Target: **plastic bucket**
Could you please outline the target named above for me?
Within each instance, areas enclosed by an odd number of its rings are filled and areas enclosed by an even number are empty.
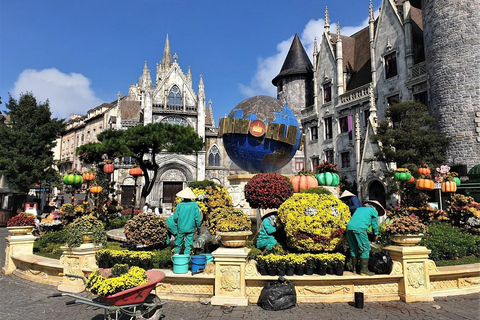
[[[173,273],[181,274],[189,272],[188,271],[188,266],[190,258],[190,255],[182,254],[175,254],[172,256],[173,268]]]
[[[203,255],[206,257],[206,261],[205,264],[207,264],[214,261],[213,255],[211,254],[200,254]]]
[[[202,269],[205,269],[206,261],[206,256],[204,255],[194,255],[192,256],[191,257],[192,266],[191,269],[192,273],[196,272]]]

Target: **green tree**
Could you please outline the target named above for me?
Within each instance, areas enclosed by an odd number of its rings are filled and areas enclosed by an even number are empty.
[[[186,154],[198,151],[203,148],[203,142],[193,128],[189,126],[172,125],[163,123],[153,123],[129,128],[126,130],[114,130],[112,129],[101,132],[96,138],[101,142],[97,143],[84,145],[77,148],[76,153],[86,162],[91,163],[105,156],[110,159],[123,156],[130,156],[134,158],[143,172],[144,184],[141,194],[143,204],[153,188],[160,166],[157,162],[157,155],[162,152],[182,153]]]
[[[65,127],[65,123],[63,119],[51,118],[51,113],[48,100],[44,103],[37,104],[36,99],[32,93],[20,94],[19,100],[17,101],[11,97],[6,105],[7,111],[4,112],[10,118],[4,124],[0,124],[0,172],[6,176],[11,186],[20,192],[26,193],[31,188],[40,181],[60,182],[58,172],[53,168],[54,161],[53,156],[53,149],[56,145],[56,139],[59,138]]]
[[[379,122],[376,134],[371,137],[373,141],[380,144],[381,148],[375,155],[379,160],[389,162],[396,162],[398,167],[406,167],[412,170],[416,171],[423,160],[433,168],[446,160],[446,150],[450,141],[447,137],[441,134],[438,128],[435,118],[428,113],[426,106],[420,103],[407,101],[391,105],[387,109],[385,115],[387,120]]]

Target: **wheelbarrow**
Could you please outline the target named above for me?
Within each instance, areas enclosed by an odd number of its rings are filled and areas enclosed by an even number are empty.
[[[157,270],[147,270],[146,272],[148,283],[126,290],[122,291],[112,295],[101,296],[91,299],[79,295],[68,293],[57,293],[48,297],[57,297],[66,296],[76,298],[71,301],[67,301],[65,305],[83,304],[103,309],[104,311],[104,319],[112,319],[111,315],[115,315],[115,320],[119,320],[122,314],[129,316],[130,320],[134,319],[141,320],[157,320],[161,318],[162,314],[161,309],[162,303],[156,294],[151,294],[151,291],[156,289],[156,285],[165,278],[164,272]],[[68,277],[80,278],[85,281],[84,277],[69,275],[64,275]]]

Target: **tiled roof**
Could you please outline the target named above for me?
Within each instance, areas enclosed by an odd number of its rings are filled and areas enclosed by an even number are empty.
[[[121,119],[124,120],[140,120],[141,102],[137,101],[127,101],[125,100],[121,102],[120,107]]]

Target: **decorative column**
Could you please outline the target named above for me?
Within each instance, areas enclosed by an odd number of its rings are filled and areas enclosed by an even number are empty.
[[[394,262],[394,265],[401,266],[401,270],[397,270],[403,272],[403,277],[400,281],[399,286],[399,295],[401,300],[408,303],[410,302],[423,301],[433,301],[433,297],[431,295],[431,288],[429,274],[437,269],[436,268],[434,261],[428,259],[428,255],[432,251],[423,246],[389,246],[384,249],[389,251],[391,257]]]
[[[63,265],[63,274],[73,275],[81,277],[85,277],[85,272],[90,272],[98,268],[95,258],[96,251],[102,247],[100,246],[96,246],[92,243],[85,243],[78,247],[74,248],[66,247],[61,247],[63,253],[60,259],[60,264]],[[85,284],[80,278],[64,276],[62,282],[57,289],[61,291],[73,293],[79,293],[85,291]]]
[[[33,247],[36,237],[31,234],[23,235],[11,235],[6,237],[6,248],[5,255],[6,255],[4,268],[2,266],[2,273],[7,274],[11,274],[15,271],[16,267],[13,261],[12,256],[18,256],[29,255],[33,254]]]
[[[247,256],[250,250],[246,247],[236,248],[221,247],[212,253],[215,263],[215,282],[214,295],[211,300],[211,305],[223,305],[228,304],[240,306],[248,306],[248,298],[246,294],[245,268],[246,264]]]

